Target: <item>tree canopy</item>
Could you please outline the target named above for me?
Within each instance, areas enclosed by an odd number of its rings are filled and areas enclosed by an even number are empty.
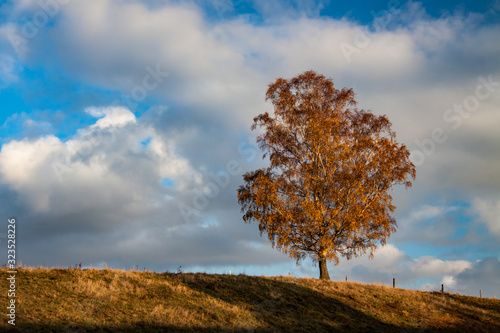
[[[260,127],[264,131],[256,138],[264,157],[269,157],[270,166],[243,174],[244,185],[238,188],[238,198],[245,222],[258,222],[261,234],[266,233],[273,246],[296,260],[298,265],[307,255],[320,265],[320,279],[329,279],[327,260],[338,264],[341,255],[349,259],[369,251],[371,257],[378,244],[385,244],[387,239],[396,229],[397,223],[392,215],[396,207],[392,205],[391,187],[399,183],[409,188],[416,174],[414,165],[409,160],[410,153],[406,146],[397,142],[389,120],[385,115],[377,116],[367,111],[356,109],[355,92],[351,89],[335,90],[333,81],[313,71],[308,71],[288,80],[279,78],[267,88],[266,99],[271,101],[274,107],[274,116],[264,112],[253,119],[252,131]]]

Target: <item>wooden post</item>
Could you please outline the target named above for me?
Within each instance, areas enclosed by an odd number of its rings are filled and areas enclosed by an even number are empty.
[[[289,272],[289,277],[291,277],[291,272]]]
[[[348,281],[348,277],[347,275],[345,281],[347,282]]]
[[[441,287],[441,292],[443,295],[444,291],[444,284],[442,284]]]
[[[231,275],[231,270],[229,270],[229,275]]]
[[[482,290],[480,290],[480,298],[482,298]]]
[[[393,288],[395,288],[396,284],[395,280],[397,279],[393,278]]]

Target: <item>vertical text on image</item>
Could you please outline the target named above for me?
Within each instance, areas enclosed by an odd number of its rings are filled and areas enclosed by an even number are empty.
[[[15,326],[16,302],[16,276],[17,272],[16,267],[16,218],[9,218],[8,223],[7,260],[8,272],[9,276],[7,279],[9,287],[8,294],[8,298],[7,315],[10,319],[8,323]]]

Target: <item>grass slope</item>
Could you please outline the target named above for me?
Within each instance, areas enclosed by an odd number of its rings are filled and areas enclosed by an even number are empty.
[[[238,276],[180,273],[182,274],[90,269],[86,270],[66,269],[19,268],[17,276],[17,311],[15,328],[8,324],[6,315],[2,315],[0,331],[44,331],[48,332],[109,331],[133,332],[138,331],[194,331],[198,332],[241,331],[356,332],[500,332],[500,300],[397,289],[382,286],[345,282],[322,281],[304,278]],[[0,269],[3,310],[6,314],[7,295],[7,269]]]

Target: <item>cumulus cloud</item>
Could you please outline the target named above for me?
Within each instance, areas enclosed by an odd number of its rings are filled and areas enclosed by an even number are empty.
[[[489,257],[479,260],[471,265],[471,267],[465,270],[456,276],[456,284],[457,288],[460,288],[460,291],[464,291],[471,295],[477,296],[481,289],[484,297],[499,297],[500,293],[500,262],[498,258]]]
[[[133,113],[129,110],[125,108],[121,107],[98,108],[94,107],[88,108],[84,111],[95,117],[104,117],[100,119],[92,126],[100,129],[104,129],[110,127],[122,127],[130,123],[135,123],[136,119]]]
[[[330,276],[335,280],[344,280],[347,275],[349,281],[367,283],[376,283],[392,286],[393,278],[395,278],[397,286],[403,288],[410,288],[424,290],[438,290],[443,282],[446,286],[447,290],[464,293],[472,291],[467,284],[462,282],[458,277],[462,274],[474,268],[475,263],[465,260],[445,260],[432,256],[411,256],[406,253],[393,244],[390,243],[382,247],[379,247],[375,253],[373,259],[369,259],[367,255],[349,260],[342,259],[337,267],[330,265]],[[302,268],[304,274],[311,276],[318,275],[313,266]]]
[[[236,186],[227,171],[213,172],[196,167],[178,153],[178,141],[184,137],[174,132],[160,133],[152,126],[161,109],[151,111],[142,118],[136,118],[131,111],[120,107],[98,108],[93,107],[85,110],[93,116],[99,117],[94,124],[79,129],[73,137],[62,140],[52,135],[31,139],[13,140],[3,145],[0,151],[0,183],[11,191],[4,196],[15,194],[19,205],[23,207],[16,217],[24,223],[20,227],[25,244],[21,252],[29,253],[22,262],[26,264],[60,265],[77,260],[93,264],[105,261],[122,267],[132,260],[157,269],[164,269],[177,265],[214,264],[246,264],[282,262],[286,258],[270,248],[269,244],[260,248],[253,245],[262,243],[257,229],[251,236],[245,234],[245,224],[231,222],[240,219],[239,213],[232,210],[229,217],[225,211],[219,211],[228,199],[228,193],[220,193],[215,197],[210,194],[214,185],[219,193],[228,187],[233,194]],[[182,214],[181,204],[196,212],[187,218]],[[197,206],[192,203],[196,200],[208,200],[207,205]],[[162,186],[163,179],[170,179],[172,186]],[[49,237],[53,246],[46,246]],[[241,169],[237,162],[236,169]]]
[[[470,263],[471,266],[456,275],[444,275],[439,282],[429,283],[422,285],[420,289],[425,290],[440,290],[441,284],[442,284],[446,292],[465,294],[471,296],[479,296],[481,292],[483,297],[487,297],[492,298],[497,297],[500,292],[499,286],[500,266],[498,258],[489,257],[489,258],[480,259],[473,263]]]
[[[479,218],[482,223],[486,224],[488,230],[496,235],[500,236],[500,200],[497,201],[487,200],[477,198],[473,200],[473,205],[472,209],[479,215]]]
[[[385,246],[381,247],[377,250],[373,260],[365,260],[361,263],[357,263],[369,269],[384,273],[391,273],[400,263],[405,261],[410,258],[402,251],[392,244],[388,244]]]
[[[57,151],[61,150],[62,145],[58,138],[52,136],[48,136],[32,141],[28,140],[16,141],[12,141],[2,147],[0,158],[0,168],[3,182],[17,188],[28,185],[37,179],[35,175],[35,171],[43,166],[44,162]]]
[[[415,274],[420,277],[435,277],[444,275],[447,276],[449,275],[447,274],[456,275],[469,268],[473,265],[470,262],[462,260],[449,261],[445,261],[435,258],[431,256],[425,256],[413,260],[409,266],[409,270]]]
[[[136,118],[130,111],[123,108],[110,107],[102,109],[91,109],[94,114],[98,113],[104,115],[92,125],[78,131],[76,135],[64,142],[52,135],[34,139],[14,140],[3,145],[0,154],[0,174],[2,183],[16,190],[22,198],[28,198],[27,207],[32,206],[35,211],[56,214],[63,212],[80,211],[87,209],[90,211],[100,207],[109,211],[119,208],[131,212],[137,207],[137,214],[159,199],[154,196],[160,192],[160,181],[167,176],[176,179],[182,175],[195,173],[191,168],[188,161],[177,155],[173,149],[174,144],[155,132],[150,125],[136,122]],[[150,140],[147,145],[140,143],[147,138]]]

